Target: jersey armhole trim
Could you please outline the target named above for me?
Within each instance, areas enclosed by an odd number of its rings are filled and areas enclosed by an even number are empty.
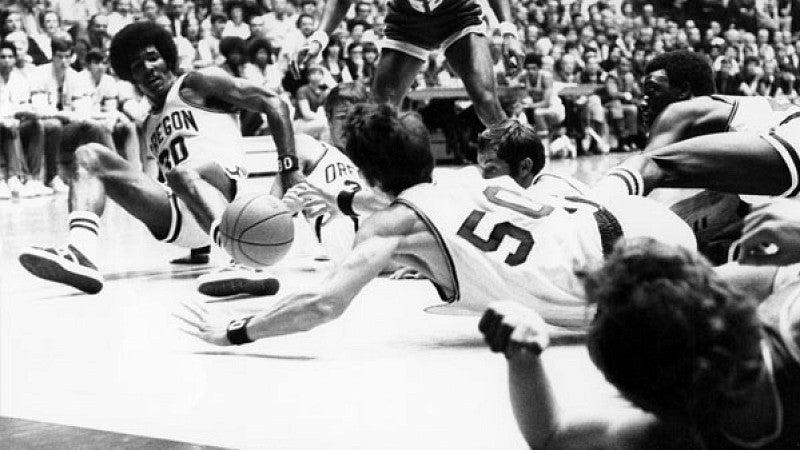
[[[450,298],[446,298],[438,288],[437,289],[442,300],[448,303],[453,303],[460,300],[460,287],[454,261],[450,252],[445,242],[438,229],[427,216],[417,207],[407,200],[398,198],[394,200],[393,204],[401,204],[411,209],[423,222],[433,235],[436,240],[439,247],[444,253],[450,275],[452,282],[454,292]]]
[[[316,141],[321,145],[323,149],[323,153],[322,154],[318,159],[311,164],[306,175],[309,175],[314,172],[322,160],[326,157],[329,150],[328,144],[325,143],[321,141]]]
[[[177,97],[182,101],[188,105],[192,107],[214,113],[225,114],[234,114],[234,111],[228,111],[221,109],[209,107],[204,105],[200,105],[186,98],[182,93],[182,86],[185,81],[188,74],[184,74],[175,82],[180,83],[177,88]]]
[[[733,100],[731,111],[729,114],[726,124],[725,131],[731,131],[731,126],[735,116],[739,108],[739,101],[737,100]]]
[[[778,331],[783,339],[789,352],[795,360],[796,363],[800,364],[800,348],[797,342],[796,337],[792,335],[792,330],[791,315],[793,307],[800,308],[798,300],[788,301],[781,307],[779,314]],[[800,319],[800,314],[798,314],[798,319]]]

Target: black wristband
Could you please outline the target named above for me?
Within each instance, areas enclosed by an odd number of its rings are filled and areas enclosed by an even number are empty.
[[[291,172],[299,170],[299,166],[298,159],[295,155],[284,155],[278,157],[278,172],[283,173]]]
[[[357,217],[358,215],[353,209],[353,201],[357,191],[355,190],[344,190],[339,192],[337,196],[337,205],[340,211],[344,214],[353,217]]]
[[[228,325],[226,333],[226,336],[230,343],[234,345],[239,345],[254,342],[247,334],[246,328],[249,322],[255,316],[250,316],[240,319],[232,320]]]

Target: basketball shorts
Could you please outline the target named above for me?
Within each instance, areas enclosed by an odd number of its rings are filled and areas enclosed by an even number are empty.
[[[760,135],[776,150],[783,160],[790,175],[790,184],[787,189],[780,195],[786,197],[792,197],[797,196],[800,191],[800,182],[798,172],[800,169],[800,155],[797,153],[800,148],[800,119],[796,119],[790,121],[771,130],[767,133]]]
[[[170,223],[170,229],[166,236],[160,241],[186,248],[195,248],[207,246],[213,244],[212,240],[207,232],[206,233],[196,220],[186,203],[179,198],[173,192],[166,184],[162,184],[169,198],[171,212]],[[236,188],[244,178],[242,170],[232,171],[223,167]],[[224,194],[219,193],[220,197]]]
[[[649,237],[666,244],[680,246],[692,250],[697,250],[696,239],[689,225],[664,205],[648,198],[628,195],[605,199],[602,203],[618,220],[622,228],[624,237],[628,239],[643,237]]]
[[[475,0],[400,0],[389,3],[386,19],[385,38],[382,42],[382,48],[391,48],[427,62],[429,52],[440,48],[444,51],[457,40],[471,33],[486,35],[486,26],[481,19],[482,13],[481,7]]]

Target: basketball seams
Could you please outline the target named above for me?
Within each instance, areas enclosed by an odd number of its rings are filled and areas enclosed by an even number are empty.
[[[239,235],[243,235],[253,228],[273,218],[278,216],[287,214],[291,214],[291,212],[287,210],[288,211],[282,211],[271,215],[258,221],[251,224],[240,232]]]
[[[220,240],[235,261],[256,267],[269,266],[280,260],[294,241],[293,227],[291,213],[280,200],[267,194],[258,194],[250,198],[243,198],[241,203],[232,202],[226,211],[234,213],[225,215],[220,231]],[[249,232],[255,233],[252,237],[255,242],[245,238]],[[265,242],[275,238],[281,238],[282,242]],[[258,212],[269,214],[260,218]]]

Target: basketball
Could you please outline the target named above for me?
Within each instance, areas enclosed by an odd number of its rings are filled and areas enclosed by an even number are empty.
[[[271,195],[264,193],[256,193],[239,196],[232,201],[223,213],[219,227],[220,237],[220,242],[224,250],[238,263],[253,267],[270,266],[281,260],[288,253],[294,239],[294,228],[292,215],[283,202]]]

